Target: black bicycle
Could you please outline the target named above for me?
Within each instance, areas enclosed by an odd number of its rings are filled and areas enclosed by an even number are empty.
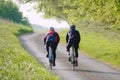
[[[48,57],[50,65],[49,63],[49,66],[52,71],[52,65],[53,67],[54,61],[53,52],[51,46],[49,46],[49,53]]]
[[[74,46],[72,46],[72,51],[70,52],[69,61],[70,61],[72,65],[72,69],[75,70],[76,65],[75,60],[76,62],[75,57],[76,59],[75,55],[76,57],[75,50]]]

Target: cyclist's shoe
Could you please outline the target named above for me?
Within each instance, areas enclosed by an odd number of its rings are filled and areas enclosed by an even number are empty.
[[[68,61],[71,61],[71,57],[69,55]]]
[[[54,61],[52,66],[55,66],[55,62]]]
[[[48,59],[48,54],[46,56]]]
[[[74,64],[72,60],[71,63],[72,64]]]
[[[68,55],[70,55],[70,51],[67,51]]]
[[[78,66],[78,61],[75,61],[74,65],[75,63],[75,66]]]

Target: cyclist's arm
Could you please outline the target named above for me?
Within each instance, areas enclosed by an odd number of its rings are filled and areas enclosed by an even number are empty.
[[[69,39],[68,33],[67,32],[66,39],[66,43],[68,43],[68,39]]]
[[[44,46],[46,43],[47,35],[49,34],[46,34],[44,38]]]
[[[80,43],[81,39],[80,33],[78,31],[78,43]]]
[[[59,35],[56,31],[57,38],[56,43],[57,41],[57,45],[59,43],[60,39]]]

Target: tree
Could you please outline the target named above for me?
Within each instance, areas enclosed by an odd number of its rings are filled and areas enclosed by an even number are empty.
[[[5,19],[7,19],[14,22],[19,23],[24,23],[24,24],[24,26],[26,22],[26,25],[29,24],[29,21],[23,17],[22,12],[20,12],[18,7],[17,6],[17,5],[10,1],[7,1],[4,0],[0,1],[0,16]],[[24,21],[25,21],[25,22],[24,22]]]
[[[39,4],[38,9],[39,11],[43,11],[45,13],[45,17],[49,18],[51,17],[55,17],[59,18],[64,19],[71,24],[76,24],[85,23],[85,24],[87,23],[85,22],[90,23],[86,25],[93,24],[91,25],[95,24],[93,25],[99,24],[104,25],[99,27],[105,27],[107,24],[107,27],[112,28],[114,26],[120,26],[119,24],[120,20],[120,0],[111,0],[113,1],[109,0],[38,0],[40,1]],[[31,1],[35,1],[33,0],[28,0]]]

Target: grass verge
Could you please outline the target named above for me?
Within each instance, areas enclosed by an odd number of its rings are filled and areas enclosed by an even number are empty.
[[[0,61],[1,59],[0,64],[0,80],[58,80],[59,78],[52,74],[41,65],[40,65],[38,61],[27,52],[22,46],[17,36],[25,33],[32,32],[32,29],[29,27],[24,26],[19,24],[17,24],[7,21],[0,19]]]

